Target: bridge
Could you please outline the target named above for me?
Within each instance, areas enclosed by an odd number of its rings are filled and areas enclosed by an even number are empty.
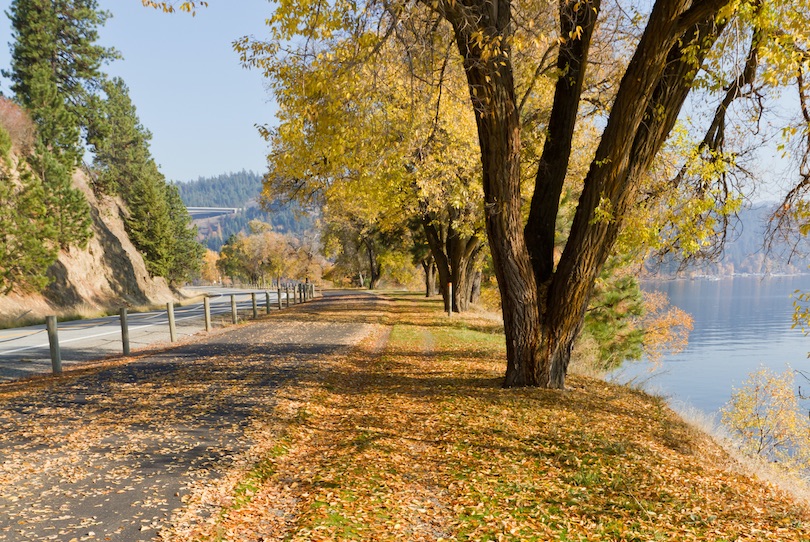
[[[210,218],[223,215],[235,214],[243,209],[237,208],[211,207],[187,207],[188,212],[192,219],[196,220]]]

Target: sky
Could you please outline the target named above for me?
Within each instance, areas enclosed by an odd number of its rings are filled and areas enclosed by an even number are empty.
[[[274,124],[275,109],[260,73],[242,68],[230,43],[245,34],[265,39],[267,33],[264,21],[271,14],[272,4],[267,0],[214,0],[205,8],[198,9],[194,18],[184,13],[167,14],[142,6],[141,0],[99,0],[99,7],[113,14],[100,31],[99,45],[117,48],[124,58],[102,67],[108,75],[121,77],[128,86],[142,124],[153,133],[151,151],[166,178],[175,181],[186,181],[244,169],[262,173],[265,169],[267,144],[259,135],[254,125]],[[11,32],[10,23],[6,15],[0,15],[0,35],[6,38],[0,44],[0,67],[7,69],[10,63],[9,43]],[[7,12],[12,0],[0,0],[0,11]],[[8,81],[2,80],[0,87],[8,94]]]

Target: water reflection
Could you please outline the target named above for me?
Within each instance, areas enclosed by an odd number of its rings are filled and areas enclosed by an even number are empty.
[[[810,276],[786,277],[739,277],[717,280],[683,280],[644,282],[643,289],[662,291],[668,295],[671,303],[692,315],[694,323],[688,346],[682,353],[668,356],[656,367],[646,361],[630,364],[612,374],[612,378],[621,381],[644,381],[647,388],[679,401],[683,401],[707,412],[715,412],[727,402],[734,386],[739,387],[747,379],[747,375],[765,365],[781,372],[788,365],[802,370],[810,368],[807,355],[810,350],[810,339],[799,330],[792,329],[793,301],[792,296],[796,290],[810,291]]]

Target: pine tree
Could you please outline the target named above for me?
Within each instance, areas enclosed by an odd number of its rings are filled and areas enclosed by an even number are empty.
[[[103,79],[100,69],[102,64],[118,56],[114,50],[97,45],[98,27],[105,23],[110,14],[99,10],[96,0],[13,0],[8,14],[12,23],[11,71],[3,73],[12,80],[11,88],[20,103],[29,110],[38,126],[44,144],[65,159],[67,166],[72,158],[77,164],[83,154],[79,133],[85,122],[88,100]],[[54,101],[60,101],[65,110],[58,110],[59,118],[54,113]]]
[[[172,235],[173,227],[165,192],[165,182],[153,160],[144,165],[140,176],[127,180],[126,202],[130,212],[125,222],[130,238],[134,244],[143,255],[149,272],[153,276],[168,277],[172,259]]]
[[[7,293],[14,289],[21,290],[39,290],[47,284],[46,270],[57,259],[57,238],[52,218],[47,211],[45,203],[46,196],[41,181],[26,168],[19,171],[19,177],[16,181],[11,173],[15,167],[10,155],[11,140],[4,128],[0,127],[0,292]]]
[[[107,98],[95,97],[90,103],[88,118],[88,141],[94,154],[94,168],[97,173],[94,183],[96,193],[120,194],[130,211],[126,223],[128,232],[134,244],[144,256],[149,272],[154,276],[163,276],[172,284],[178,284],[192,277],[200,268],[203,249],[195,240],[197,230],[190,227],[191,220],[175,186],[167,184],[152,157],[149,147],[151,135],[140,122],[125,83],[119,77],[104,83],[102,87]]]
[[[197,231],[196,226],[192,227],[191,218],[180,196],[177,186],[169,183],[165,188],[167,202],[172,225],[172,238],[173,242],[172,259],[168,273],[166,277],[172,285],[181,284],[199,275],[205,250],[202,244],[196,241]]]
[[[139,178],[151,158],[149,147],[151,135],[141,124],[138,119],[136,109],[130,98],[128,88],[122,79],[115,78],[102,84],[106,99],[96,96],[91,100],[88,115],[88,128],[87,139],[94,156],[93,165],[98,174],[94,180],[93,187],[96,193],[121,194],[127,201],[131,188],[127,180]]]
[[[96,0],[13,0],[9,12],[15,41],[12,47],[11,70],[4,74],[12,80],[11,88],[19,102],[28,109],[37,126],[37,141],[34,154],[28,158],[30,166],[41,177],[47,197],[45,203],[56,222],[59,244],[63,249],[73,245],[84,246],[91,235],[89,207],[82,193],[72,186],[72,176],[84,153],[81,137],[82,129],[86,126],[87,106],[93,91],[102,77],[100,65],[116,56],[115,51],[94,44],[98,37],[97,27],[106,21],[108,13],[99,11]]]

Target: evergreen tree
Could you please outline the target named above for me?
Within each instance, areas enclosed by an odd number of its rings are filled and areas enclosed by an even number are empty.
[[[152,157],[149,147],[151,135],[141,124],[125,83],[118,77],[101,85],[107,98],[95,97],[89,102],[91,106],[88,111],[88,141],[94,154],[94,168],[97,174],[94,180],[94,190],[98,193],[119,194],[131,212],[125,221],[131,240],[144,256],[150,275],[164,277],[172,284],[179,284],[193,277],[201,265],[203,249],[195,240],[197,230],[190,227],[191,220],[175,186],[167,184]]]
[[[205,249],[202,244],[196,241],[197,233],[197,228],[191,226],[191,218],[180,196],[176,185],[168,184],[165,189],[169,213],[171,220],[171,239],[173,243],[170,266],[166,277],[172,285],[178,285],[199,275]]]
[[[12,174],[14,166],[10,156],[11,140],[4,128],[0,127],[0,292],[7,293],[14,289],[23,290],[39,290],[47,284],[46,270],[56,260],[57,252],[56,232],[45,204],[46,197],[41,181],[26,168],[19,170],[19,178],[16,182]]]
[[[37,145],[28,162],[44,183],[47,209],[56,220],[59,244],[63,249],[73,245],[83,246],[91,236],[89,207],[82,193],[72,187],[72,174],[84,153],[80,132],[85,125],[89,98],[102,77],[99,66],[116,55],[115,51],[94,44],[98,37],[97,27],[106,21],[108,14],[98,10],[97,0],[13,0],[9,12],[15,41],[12,47],[11,70],[4,74],[12,80],[11,88],[20,103],[28,109],[37,126]]]
[[[139,251],[143,254],[149,273],[154,276],[168,277],[171,266],[172,254],[172,238],[173,227],[166,195],[165,182],[154,161],[150,160],[143,168],[140,176],[126,180],[127,189],[125,199],[130,212],[125,221],[130,238]]]
[[[88,117],[88,142],[94,155],[93,165],[98,174],[93,182],[95,193],[120,194],[128,201],[131,194],[131,187],[128,181],[139,177],[148,169],[151,156],[149,148],[150,132],[143,127],[139,121],[135,107],[130,98],[128,88],[122,79],[115,78],[102,84],[106,99],[96,96],[91,99]]]
[[[11,70],[4,74],[12,80],[11,88],[20,103],[29,110],[38,126],[43,142],[64,158],[67,165],[76,165],[83,154],[79,135],[80,129],[84,127],[88,100],[103,78],[100,68],[103,63],[119,56],[114,50],[97,45],[98,27],[103,25],[109,16],[108,12],[100,11],[96,0],[13,0],[8,15],[11,20],[14,43],[11,52]],[[58,117],[54,116],[53,109],[56,99],[65,107]]]

